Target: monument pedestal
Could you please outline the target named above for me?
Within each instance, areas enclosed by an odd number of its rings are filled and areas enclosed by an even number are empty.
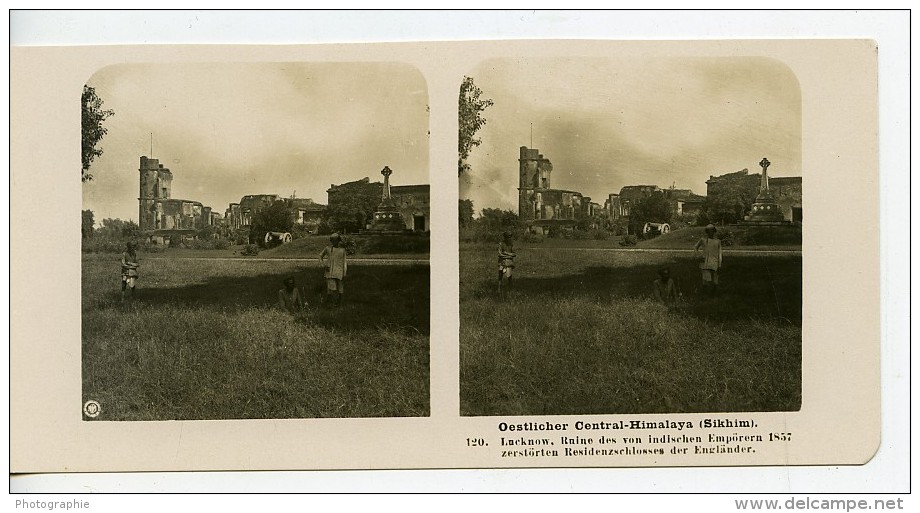
[[[400,212],[394,207],[390,208],[379,208],[375,213],[370,227],[368,232],[375,233],[401,233],[406,230],[404,221]]]

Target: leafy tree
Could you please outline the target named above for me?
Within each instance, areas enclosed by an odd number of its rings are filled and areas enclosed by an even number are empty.
[[[458,220],[460,228],[464,228],[470,225],[473,221],[474,208],[472,200],[466,199],[459,200]]]
[[[285,201],[279,200],[257,211],[253,216],[250,231],[250,239],[254,239],[260,244],[264,243],[265,234],[268,232],[289,232],[293,226],[294,222],[292,210]]]
[[[90,210],[82,210],[81,213],[82,220],[81,223],[81,238],[85,239],[88,238],[92,238],[94,234],[94,213]]]
[[[505,231],[518,231],[523,229],[524,225],[517,214],[511,210],[503,210],[495,208],[486,208],[482,210],[480,218],[476,222],[488,231],[499,233]]]
[[[140,229],[137,223],[130,220],[126,221],[119,219],[105,218],[102,222],[100,227],[96,230],[96,234],[102,238],[119,240],[138,237],[140,233]]]
[[[750,211],[757,194],[757,188],[744,181],[738,181],[721,184],[717,192],[707,196],[703,203],[700,214],[697,219],[697,224],[733,224],[743,219],[744,215]]]
[[[673,213],[670,203],[663,193],[658,192],[638,200],[631,206],[629,216],[629,225],[633,233],[639,232],[646,222],[663,223],[669,223]]]
[[[93,175],[89,173],[90,166],[94,159],[103,154],[103,150],[96,147],[108,130],[102,125],[106,119],[114,114],[113,110],[103,110],[103,100],[97,96],[94,88],[84,85],[82,96],[82,166],[81,179],[83,183],[93,179]]]
[[[215,226],[205,226],[197,231],[196,236],[199,240],[205,240],[214,238],[214,236],[220,233],[220,228]]]
[[[474,136],[487,121],[481,114],[487,108],[493,105],[493,101],[489,99],[481,99],[482,91],[474,83],[471,77],[465,76],[460,88],[458,122],[459,126],[458,143],[458,176],[469,170],[470,166],[466,161],[472,148],[480,145],[482,141]]]
[[[372,219],[374,213],[381,202],[382,184],[369,182],[366,178],[362,180],[338,185],[330,191],[328,205],[325,211],[323,224],[329,229],[345,233],[354,232],[364,229]]]

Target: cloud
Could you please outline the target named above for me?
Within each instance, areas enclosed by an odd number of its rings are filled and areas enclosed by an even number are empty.
[[[150,137],[153,133],[153,156],[174,172],[173,196],[202,202],[221,212],[245,194],[270,193],[308,197],[325,203],[328,185],[374,176],[386,165],[394,169],[395,184],[428,183],[428,92],[423,76],[411,66],[381,63],[223,63],[219,64],[156,64],[112,66],[98,71],[88,82],[116,115],[105,122],[108,132],[101,144],[105,152],[91,167],[96,180],[83,186],[84,207],[98,211],[96,217],[137,218],[138,157],[151,155]]]

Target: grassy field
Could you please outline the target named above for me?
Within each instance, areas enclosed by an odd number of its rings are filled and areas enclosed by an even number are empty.
[[[726,256],[720,277],[723,286],[717,297],[696,294],[700,279],[697,263],[689,254],[677,252],[594,251],[536,248],[518,251],[514,291],[502,302],[495,295],[496,263],[495,248],[461,244],[460,263],[460,385],[462,415],[504,415],[780,411],[798,410],[801,402],[801,256]],[[670,309],[651,300],[652,284],[660,267],[668,265],[684,297],[679,305]]]
[[[96,420],[138,420],[420,416],[429,415],[429,268],[424,265],[350,264],[344,305],[334,309],[318,304],[323,284],[322,269],[314,262],[185,260],[142,254],[137,300],[123,304],[120,298],[120,266],[116,255],[83,255],[82,297],[82,375],[84,400],[100,401],[103,413]],[[283,277],[294,275],[311,305],[307,313],[297,318],[272,306]]]
[[[732,248],[757,249],[800,249],[802,242],[801,225],[790,225],[779,227],[735,226],[719,227],[719,238],[732,237]],[[640,248],[673,249],[692,249],[696,243],[705,235],[705,227],[687,227],[647,240],[641,241],[636,246]]]
[[[605,239],[581,239],[558,237],[535,238],[528,241],[515,240],[515,248],[551,248],[564,250],[573,248],[596,249],[648,249],[693,250],[694,246],[704,235],[704,227],[686,227],[646,240],[641,240],[634,246],[620,246],[624,236],[610,236]],[[729,251],[734,249],[757,250],[773,250],[780,251],[801,249],[801,226],[791,225],[784,227],[754,227],[732,226],[720,227],[719,237],[724,237],[730,233],[733,237],[731,247],[725,246]],[[501,234],[496,234],[493,242],[463,242],[462,244],[470,248],[477,247],[494,249],[497,245]]]

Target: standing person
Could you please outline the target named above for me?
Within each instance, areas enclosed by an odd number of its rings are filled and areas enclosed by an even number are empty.
[[[279,290],[278,291],[278,306],[283,309],[293,314],[296,314],[303,310],[304,306],[299,290],[296,286],[295,277],[289,277],[284,280],[284,288]]]
[[[502,241],[500,242],[498,250],[498,288],[499,296],[503,298],[508,292],[504,289],[511,290],[513,277],[514,259],[517,255],[514,251],[512,234],[509,232],[504,232]],[[503,290],[503,284],[505,285]]]
[[[675,282],[670,276],[669,268],[666,267],[659,270],[659,278],[655,280],[653,285],[655,297],[658,301],[667,305],[671,305],[677,301],[679,296]]]
[[[338,233],[334,233],[330,237],[331,246],[325,247],[320,255],[321,263],[328,265],[324,275],[327,287],[326,296],[335,306],[339,306],[342,302],[344,293],[344,280],[347,273],[346,251],[342,243],[342,238]],[[328,264],[325,263],[328,256]]]
[[[136,251],[138,244],[133,240],[126,243],[126,249],[121,258],[121,274],[122,282],[121,287],[122,301],[125,301],[126,290],[130,288],[130,296],[133,301],[136,291],[136,282],[139,277],[138,270],[139,264]]]
[[[700,269],[702,273],[703,290],[713,295],[717,292],[719,283],[718,272],[722,265],[722,258],[721,243],[720,239],[716,238],[716,229],[714,225],[708,224],[705,229],[706,236],[698,241],[695,247],[695,253],[701,257]]]

